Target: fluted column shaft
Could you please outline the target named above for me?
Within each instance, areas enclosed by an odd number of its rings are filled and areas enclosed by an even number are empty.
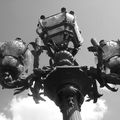
[[[63,114],[63,120],[83,120],[81,118],[80,111],[80,107],[77,100],[77,98],[75,95],[71,97],[69,96],[68,98],[64,96],[63,95],[63,100],[62,98],[60,109],[61,107],[61,111]]]

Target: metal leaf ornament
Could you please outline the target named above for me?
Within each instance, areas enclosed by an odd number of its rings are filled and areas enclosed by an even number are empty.
[[[94,54],[97,58],[98,63],[97,64],[97,69],[95,68],[96,73],[94,72],[95,74],[93,75],[95,78],[100,84],[100,86],[104,87],[104,86],[110,90],[114,92],[116,92],[118,89],[115,88],[110,86],[109,84],[113,84],[116,85],[120,84],[120,56],[119,58],[120,54],[120,44],[119,40],[117,41],[111,40],[109,41],[101,40],[98,45],[97,42],[93,39],[92,38],[91,42],[93,46],[90,46],[88,49],[89,51],[94,53]],[[108,72],[109,70],[109,74]]]

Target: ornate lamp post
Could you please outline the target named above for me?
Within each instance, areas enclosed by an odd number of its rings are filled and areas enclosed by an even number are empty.
[[[79,67],[77,63],[74,59],[74,57],[83,41],[80,32],[77,27],[78,27],[76,21],[75,22],[74,12],[71,11],[70,13],[66,12],[66,8],[61,8],[61,13],[45,18],[45,16],[41,16],[38,26],[37,31],[38,35],[40,36],[44,43],[48,52],[48,56],[50,57],[50,67],[54,69],[49,71],[49,75],[48,73],[46,78],[45,76],[44,85],[44,94],[46,95],[52,100],[60,107],[61,111],[63,114],[63,119],[65,120],[69,120],[80,119],[80,109],[83,102],[85,96],[87,92],[87,88],[91,87],[87,77],[87,76],[83,70]],[[67,47],[70,42],[73,44],[73,48]],[[42,32],[38,32],[41,30],[42,28]]]
[[[109,87],[108,83],[113,84],[120,84],[120,77],[118,72],[119,68],[115,69],[117,64],[119,66],[119,53],[118,48],[120,48],[119,42],[114,42],[115,46],[113,47],[114,51],[112,55],[107,54],[106,49],[102,42],[99,45],[95,40],[91,39],[92,46],[88,48],[89,51],[94,53],[98,60],[97,66],[88,68],[87,66],[80,66],[74,58],[83,42],[83,39],[79,30],[73,11],[67,12],[65,8],[62,8],[60,13],[47,17],[46,18],[43,14],[40,18],[36,31],[39,36],[44,43],[43,47],[40,43],[39,39],[36,39],[35,42],[32,42],[27,45],[23,42],[21,38],[18,38],[12,41],[5,42],[0,48],[0,83],[3,88],[15,89],[15,95],[27,89],[30,89],[32,94],[27,94],[33,97],[34,101],[39,104],[39,100],[46,101],[40,96],[43,94],[53,100],[60,109],[63,114],[63,120],[79,120],[82,118],[80,117],[81,105],[83,104],[84,98],[87,94],[89,99],[87,101],[93,100],[95,104],[98,98],[102,96],[98,91],[96,81],[98,81],[101,87],[106,87],[113,91],[117,91],[117,89]],[[45,66],[42,68],[39,67],[39,57],[43,51],[47,51],[47,54],[50,58],[49,62],[49,66]],[[29,69],[28,67],[30,63],[30,59],[32,55],[34,59],[33,68],[33,72],[29,76],[27,72]],[[108,75],[103,68],[107,68],[111,71]],[[110,44],[106,44],[110,51],[112,49]],[[33,50],[29,50],[29,45],[33,45]]]

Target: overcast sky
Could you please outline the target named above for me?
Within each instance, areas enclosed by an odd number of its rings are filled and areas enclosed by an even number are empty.
[[[0,0],[0,42],[7,41],[20,37],[28,43],[34,40],[37,35],[35,32],[38,20],[39,17],[44,14],[46,16],[60,12],[61,7],[66,7],[68,11],[73,10],[77,18],[77,22],[82,32],[82,35],[84,39],[84,43],[79,53],[76,58],[80,65],[86,65],[91,66],[95,65],[94,62],[94,56],[86,50],[89,45],[90,47],[90,39],[95,37],[98,41],[102,39],[109,40],[113,40],[111,39],[117,40],[120,36],[120,13],[119,15],[120,7],[120,0]],[[49,100],[46,102],[42,102],[38,105],[35,105],[34,101],[29,97],[25,96],[27,93],[27,91],[17,97],[13,97],[13,90],[4,90],[0,89],[0,120],[46,120],[44,119],[53,120],[62,120],[62,116],[60,112],[58,107],[56,107],[54,103]],[[92,102],[88,103],[84,103],[82,107],[82,120],[119,120],[120,102],[120,90],[116,94],[106,90],[99,91],[105,95],[99,100],[97,104],[93,104]],[[40,64],[43,65],[47,62],[45,55],[41,59]]]

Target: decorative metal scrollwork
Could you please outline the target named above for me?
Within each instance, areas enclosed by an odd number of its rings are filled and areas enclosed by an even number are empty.
[[[58,93],[62,90],[75,90],[74,94],[78,94],[78,102],[80,103],[79,107],[82,104],[84,96],[88,95],[88,101],[93,100],[94,103],[103,95],[99,93],[97,86],[97,80],[101,87],[106,87],[115,93],[118,89],[110,87],[109,84],[120,85],[120,41],[108,41],[106,42],[103,40],[98,43],[93,39],[91,39],[92,46],[88,47],[89,52],[93,52],[98,61],[95,67],[79,66],[78,62],[74,58],[83,43],[83,39],[81,35],[81,31],[79,29],[76,21],[75,16],[73,11],[67,12],[65,8],[62,8],[60,13],[47,17],[43,15],[39,19],[36,31],[39,36],[40,37],[35,39],[35,42],[30,42],[28,45],[20,38],[6,42],[3,43],[0,47],[0,83],[3,88],[15,89],[14,94],[18,94],[22,92],[27,89],[30,89],[31,94],[27,94],[33,97],[34,101],[39,104],[39,100],[46,101],[40,96],[43,94],[48,96],[52,99],[56,99],[59,97]],[[40,60],[40,56],[45,50],[49,58],[49,62],[48,66],[43,66],[45,67],[40,68],[39,64]],[[28,74],[29,67],[31,63],[32,56],[34,60],[33,63],[32,73]],[[72,99],[68,99],[71,106],[72,104]],[[72,91],[69,97],[72,98],[73,96]],[[43,43],[43,45],[40,44],[40,38]],[[32,50],[28,47],[31,45],[32,46]],[[109,73],[105,72],[109,69]],[[75,89],[69,89],[70,87]]]
[[[120,66],[119,61],[120,61],[119,59],[120,51],[119,53],[120,48],[120,44],[119,40],[117,41],[107,41],[101,40],[99,43],[99,44],[93,39],[91,39],[91,42],[93,46],[89,47],[88,49],[89,51],[94,53],[94,54],[97,58],[98,63],[97,64],[97,69],[95,70],[95,69],[92,71],[96,71],[96,70],[99,71],[100,75],[100,76],[99,78],[97,74],[98,72],[96,74],[92,75],[97,77],[96,79],[97,79],[101,86],[102,87],[106,87],[110,90],[114,92],[118,90],[118,89],[113,88],[108,85],[111,84],[120,84],[120,78],[119,69],[120,71],[119,64]]]

